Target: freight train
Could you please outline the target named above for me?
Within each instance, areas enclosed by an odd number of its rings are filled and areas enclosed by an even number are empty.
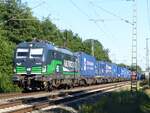
[[[45,90],[49,91],[53,89],[53,88],[64,87],[70,88],[71,87],[78,86],[82,86],[96,84],[112,82],[127,80],[131,79],[130,78],[131,71],[126,68],[118,66],[118,65],[103,61],[97,61],[95,57],[87,54],[83,52],[71,52],[70,50],[63,48],[58,47],[51,43],[46,41],[42,41],[34,40],[30,42],[23,42],[18,45],[15,50],[14,59],[14,71],[13,82],[19,86],[26,90]]]

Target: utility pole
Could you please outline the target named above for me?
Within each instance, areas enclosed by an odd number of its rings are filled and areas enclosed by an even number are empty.
[[[91,39],[91,46],[92,44],[91,48],[92,54],[94,57],[94,41],[95,40]]]
[[[66,48],[67,46],[67,30],[62,30],[63,36],[63,48]]]
[[[149,38],[146,38],[146,71],[149,72],[149,55],[148,42]]]
[[[67,30],[63,33],[65,33],[64,42],[64,46],[66,49],[67,45]]]
[[[149,65],[149,52],[148,41],[150,38],[146,38],[146,75],[147,73],[149,88],[150,86],[150,78]]]
[[[137,91],[137,0],[133,0],[133,20],[132,24],[133,22],[132,27],[132,68],[131,83],[131,91],[134,92],[132,91]]]

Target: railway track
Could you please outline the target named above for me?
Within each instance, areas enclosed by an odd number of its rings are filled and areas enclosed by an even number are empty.
[[[38,91],[40,92],[35,92],[23,93],[19,92],[21,93],[4,93],[0,94],[0,100],[7,99],[9,99],[17,97],[22,97],[34,95],[46,93],[43,91]]]
[[[35,97],[40,96],[49,96],[54,97],[58,95],[63,95],[67,93],[68,92],[75,92],[83,90],[87,90],[94,87],[101,87],[99,86],[103,87],[103,85],[106,85],[104,86],[111,84],[111,83],[107,84],[95,85],[86,87],[85,86],[83,87],[77,87],[72,89],[66,90],[62,89],[64,90],[59,90],[53,91],[49,93],[49,92],[42,91],[36,92],[22,93],[4,93],[0,94],[0,103],[13,101],[16,100],[23,100],[23,99]]]
[[[55,105],[71,103],[71,102],[76,101],[89,96],[94,95],[98,93],[102,93],[107,91],[110,90],[127,85],[130,82],[121,82],[119,83],[113,83],[100,85],[87,87],[83,88],[78,88],[69,90],[65,90],[61,92],[53,93],[55,94],[50,94],[45,96],[37,97],[28,98],[20,99],[18,101],[18,99],[11,101],[7,103],[0,104],[0,112],[15,113],[21,113],[30,112],[36,110],[40,110],[38,109],[44,108]]]

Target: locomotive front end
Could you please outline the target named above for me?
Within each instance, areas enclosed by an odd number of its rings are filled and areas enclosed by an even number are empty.
[[[17,83],[19,86],[25,88],[23,89],[27,89],[40,88],[42,86],[40,82],[37,82],[42,80],[40,80],[41,78],[43,73],[46,72],[45,61],[45,53],[44,55],[45,47],[40,43],[34,43],[36,42],[30,43],[25,42],[20,44],[19,44],[17,48],[16,49],[14,59],[14,70],[15,74],[13,78],[14,83]]]

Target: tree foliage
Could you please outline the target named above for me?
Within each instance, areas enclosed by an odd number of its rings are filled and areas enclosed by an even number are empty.
[[[0,13],[1,11],[0,18],[0,69],[0,92],[6,92],[10,91],[15,90],[14,86],[12,84],[11,80],[13,73],[13,55],[14,49],[18,43],[22,42],[23,41],[30,41],[34,38],[40,39],[43,40],[47,40],[54,43],[55,45],[68,48],[72,51],[74,52],[78,51],[82,51],[91,54],[91,39],[90,39],[83,41],[81,37],[77,34],[70,30],[66,30],[62,31],[58,29],[56,25],[51,22],[49,18],[44,18],[43,20],[39,20],[35,17],[33,16],[30,8],[25,4],[21,3],[21,0],[1,0],[0,5]],[[103,60],[110,61],[108,54],[108,49],[104,49],[103,45],[97,40],[94,40],[95,46],[94,44],[95,52],[95,57],[99,60]]]
[[[94,43],[94,56],[95,56],[97,60],[110,61],[108,62],[112,61],[109,59],[109,54],[108,56],[109,50],[108,49],[104,49],[103,45],[97,40],[89,39],[88,39],[83,42],[85,48],[85,52],[89,53],[90,55],[92,52],[92,48],[91,50],[92,46],[92,40]]]

